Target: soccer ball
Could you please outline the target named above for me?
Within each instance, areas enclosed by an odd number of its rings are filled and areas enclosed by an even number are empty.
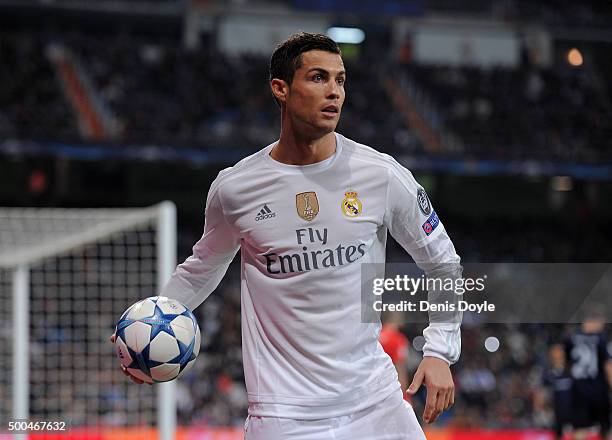
[[[192,312],[185,306],[178,301],[161,296],[155,296],[140,301],[134,304],[125,311],[117,323],[116,329],[115,350],[122,365],[134,376],[148,383],[166,382],[177,378],[192,366],[199,352],[200,346],[200,329]]]

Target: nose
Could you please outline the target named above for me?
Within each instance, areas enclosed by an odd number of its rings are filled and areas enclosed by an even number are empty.
[[[326,90],[326,98],[329,99],[336,99],[340,98],[341,94],[340,91],[340,87],[337,83],[336,81],[329,81],[328,84],[329,84]]]

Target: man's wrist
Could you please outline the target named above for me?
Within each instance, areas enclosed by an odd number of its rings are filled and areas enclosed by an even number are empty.
[[[452,364],[449,360],[439,353],[426,351],[425,353],[424,351],[423,359],[427,358],[427,357],[431,358],[435,358],[439,359],[443,361],[448,365],[450,366]]]

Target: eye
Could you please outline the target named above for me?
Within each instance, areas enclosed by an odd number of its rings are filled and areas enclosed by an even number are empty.
[[[323,80],[323,76],[320,74],[316,74],[313,76],[313,80],[317,82],[321,81]]]
[[[337,83],[341,86],[345,86],[344,85],[346,81],[346,79],[342,77],[341,77],[337,79]]]

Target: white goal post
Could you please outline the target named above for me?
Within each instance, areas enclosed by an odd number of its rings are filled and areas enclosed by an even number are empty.
[[[174,439],[176,428],[176,394],[174,382],[151,386],[132,384],[121,372],[109,339],[117,320],[128,306],[142,298],[156,295],[169,278],[176,265],[176,207],[168,201],[147,208],[75,209],[45,208],[0,208],[0,433],[13,420],[44,421],[66,421],[69,429],[96,430],[118,429],[112,438],[128,437],[131,428],[149,428],[161,440]]]

